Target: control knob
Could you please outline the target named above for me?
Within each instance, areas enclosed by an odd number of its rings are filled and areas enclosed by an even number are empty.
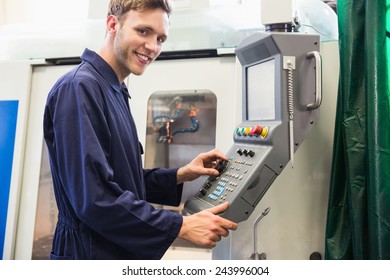
[[[220,161],[219,161],[216,167],[217,170],[220,174],[224,172],[228,165],[229,161],[227,160],[222,160]]]

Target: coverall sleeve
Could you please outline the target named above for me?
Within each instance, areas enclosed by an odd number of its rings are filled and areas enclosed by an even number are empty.
[[[173,186],[177,184],[177,168],[173,169],[159,168],[154,169],[145,169],[144,174],[145,182],[147,191],[146,192],[147,201],[151,203],[163,204],[164,205],[179,206],[181,200],[182,194],[183,184],[178,185],[175,189]]]

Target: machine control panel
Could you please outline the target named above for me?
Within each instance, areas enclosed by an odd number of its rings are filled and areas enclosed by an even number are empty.
[[[246,145],[237,145],[227,154],[228,160],[219,162],[216,168],[219,172],[219,176],[209,176],[199,191],[196,197],[204,200],[211,205],[216,205],[227,201],[231,201],[235,196],[240,195],[240,190],[244,182],[246,182],[253,176],[258,176],[255,172],[256,164],[259,160],[258,157],[261,157],[265,153],[267,149]],[[241,126],[236,128],[235,133],[235,137],[244,138],[248,137],[247,141],[255,142],[266,138],[269,130],[268,127],[263,127],[259,125],[254,125],[250,126]],[[253,180],[252,181],[257,182],[257,180]]]
[[[206,181],[199,193],[200,196],[205,196],[206,201],[222,203],[227,200],[232,198],[239,187],[241,181],[243,181],[248,173],[253,163],[242,159],[241,160],[239,155],[238,158],[230,157],[228,161],[223,161],[222,165],[226,166],[226,169],[223,169],[218,177],[214,176],[210,176]],[[240,148],[236,152],[240,152],[241,156],[245,156]],[[248,156],[248,152],[245,148],[244,150]],[[251,149],[250,152],[254,154],[254,153]]]
[[[234,144],[226,154],[228,160],[219,162],[218,166],[219,176],[210,176],[200,188],[197,194],[185,203],[185,210],[189,213],[195,213],[228,201],[230,205],[228,209],[220,215],[232,221],[239,222],[246,220],[250,215],[276,178],[290,161],[292,167],[295,153],[319,117],[319,107],[321,103],[321,58],[319,54],[319,35],[272,33],[255,33],[243,41],[236,49],[236,54],[243,68],[243,89],[242,93],[243,109],[242,123],[236,127],[233,133]]]
[[[224,203],[226,201],[241,201],[241,203],[236,203],[230,206],[229,208],[222,216],[227,215],[231,220],[240,221],[247,219],[250,214],[268,187],[276,177],[278,175],[267,167],[260,173],[258,169],[264,169],[260,166],[261,159],[272,150],[272,147],[255,146],[246,144],[238,144],[233,146],[227,154],[228,160],[219,162],[216,168],[219,172],[219,176],[209,176],[201,187],[195,197],[186,202],[185,207],[188,212],[192,213]],[[238,137],[250,137],[252,141],[261,140],[262,136],[259,135],[245,136],[243,134]],[[242,127],[236,128],[242,130]],[[261,176],[262,180],[259,185]],[[263,187],[263,190],[258,189]],[[236,209],[239,204],[240,206]]]

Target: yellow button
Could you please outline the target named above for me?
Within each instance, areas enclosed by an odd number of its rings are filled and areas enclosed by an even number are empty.
[[[261,137],[265,138],[268,134],[269,130],[268,127],[264,127],[260,135]]]

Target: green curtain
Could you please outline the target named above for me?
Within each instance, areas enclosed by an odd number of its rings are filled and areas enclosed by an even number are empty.
[[[390,0],[338,0],[337,4],[339,31],[340,63],[340,75],[336,117],[333,155],[325,246],[325,259],[390,259],[390,127],[389,76],[389,58],[388,54],[389,46],[389,24]]]

